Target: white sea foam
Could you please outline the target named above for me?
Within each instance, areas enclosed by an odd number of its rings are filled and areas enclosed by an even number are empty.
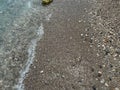
[[[32,7],[31,1],[30,0],[27,4],[27,7],[30,8]]]
[[[23,82],[25,78],[26,72],[27,74],[30,68],[30,66],[33,62],[35,57],[36,52],[35,52],[37,44],[37,43],[41,38],[44,33],[43,28],[44,30],[43,25],[42,23],[41,25],[38,29],[36,33],[37,34],[37,38],[31,40],[31,41],[28,51],[28,59],[26,63],[24,68],[20,71],[20,77],[18,83],[17,87],[16,85],[17,90],[24,90],[24,86]]]

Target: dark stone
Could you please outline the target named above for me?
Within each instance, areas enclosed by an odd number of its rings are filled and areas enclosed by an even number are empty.
[[[111,69],[113,66],[112,64],[109,65]]]
[[[102,65],[99,65],[99,68],[102,68]]]
[[[109,77],[109,80],[112,81],[112,79],[113,78]]]
[[[92,90],[96,90],[96,86],[94,86],[96,85],[92,86]]]
[[[105,51],[105,55],[108,55],[110,52],[110,50],[106,48],[104,51]]]
[[[101,77],[103,75],[100,73],[98,73],[98,77]]]
[[[117,50],[116,48],[116,53],[119,54],[120,54],[120,48],[118,48]]]
[[[91,71],[94,72],[94,68],[91,68]]]

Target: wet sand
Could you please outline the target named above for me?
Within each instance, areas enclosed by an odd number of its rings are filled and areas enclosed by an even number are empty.
[[[90,4],[83,1],[81,2],[75,1],[77,2],[71,1],[65,1],[60,4],[57,1],[58,6],[52,17],[49,22],[44,22],[44,27],[45,33],[42,39],[39,43],[37,49],[36,59],[34,63],[28,76],[25,81],[25,90],[64,90],[66,89],[71,90],[76,89],[74,90],[79,90],[84,88],[87,89],[91,87],[90,83],[91,81],[92,84],[93,80],[89,80],[89,76],[91,72],[91,68],[95,66],[90,65],[95,61],[96,55],[95,51],[89,45],[93,42],[89,39],[93,36],[89,36],[85,38],[81,36],[83,35],[81,34],[86,34],[85,29],[91,29],[88,33],[92,35],[92,33],[93,33],[88,20],[87,12],[85,12],[85,8],[89,9],[87,8],[91,7],[87,4]],[[86,41],[83,40],[86,39]],[[92,63],[90,62],[93,61]]]
[[[44,30],[45,33],[43,37],[38,43],[38,45],[36,51],[36,57],[33,64],[31,66],[29,73],[28,73],[24,82],[25,86],[25,90],[119,90],[119,87],[114,80],[116,80],[117,79],[113,79],[113,81],[107,80],[110,79],[107,75],[111,75],[107,72],[109,68],[105,62],[104,60],[105,56],[103,51],[102,53],[102,44],[103,44],[102,40],[103,38],[98,34],[102,31],[98,30],[97,32],[93,26],[91,26],[91,22],[89,21],[91,17],[88,13],[93,9],[91,8],[95,5],[91,2],[88,2],[88,0],[80,0],[72,1],[74,0],[67,1],[69,0],[63,0],[65,1],[57,0],[59,1],[55,1],[48,7],[53,8],[54,11],[49,21],[44,20],[46,21],[43,22]],[[100,42],[100,46],[98,48],[98,42]],[[98,40],[100,41],[95,41]],[[117,89],[115,88],[118,87]]]

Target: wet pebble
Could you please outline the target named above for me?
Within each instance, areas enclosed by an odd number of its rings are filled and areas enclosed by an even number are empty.
[[[96,85],[92,86],[92,90],[96,90],[96,86],[94,86]]]

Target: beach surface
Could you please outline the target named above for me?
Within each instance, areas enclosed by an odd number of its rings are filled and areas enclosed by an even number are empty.
[[[36,56],[32,65],[31,65],[29,73],[28,72],[24,81],[25,89],[26,90],[119,90],[120,88],[120,70],[119,66],[120,62],[119,43],[119,37],[118,33],[120,33],[119,27],[118,25],[114,27],[114,30],[112,27],[114,23],[114,22],[118,23],[115,18],[119,18],[120,13],[119,12],[117,4],[119,3],[119,0],[114,0],[116,1],[110,0],[74,0],[55,0],[52,4],[47,7],[53,10],[53,12],[49,18],[48,20],[43,20],[44,34],[41,40],[37,43],[36,52]]]
[[[50,4],[42,7],[41,0],[1,0],[0,3],[0,90],[120,90],[120,0],[55,0]]]

